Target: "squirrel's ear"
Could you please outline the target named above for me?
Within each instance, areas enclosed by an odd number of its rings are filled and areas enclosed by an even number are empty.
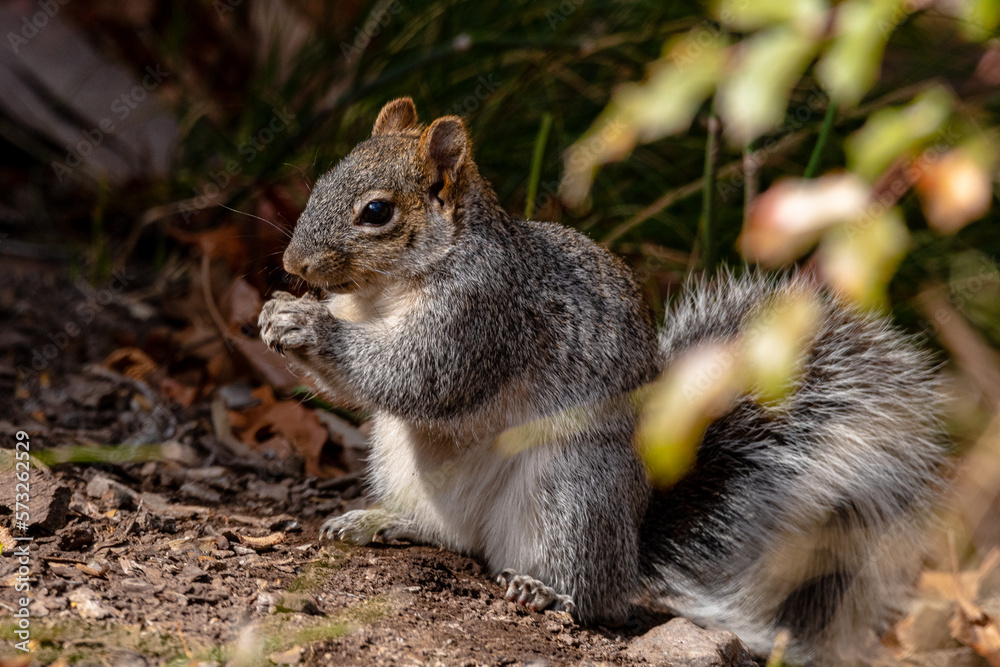
[[[412,99],[407,96],[387,103],[380,112],[374,125],[372,136],[380,135],[405,130],[416,126],[418,121],[416,108]]]
[[[461,118],[454,116],[447,116],[436,119],[423,133],[420,140],[420,147],[427,159],[429,166],[433,169],[444,187],[450,186],[457,178],[458,173],[468,156],[469,144],[467,131]]]

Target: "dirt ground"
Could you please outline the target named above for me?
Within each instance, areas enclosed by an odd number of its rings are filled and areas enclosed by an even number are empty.
[[[475,560],[427,546],[376,545],[372,549],[317,542],[317,530],[324,517],[345,509],[365,506],[361,477],[363,428],[329,413],[317,423],[315,414],[323,411],[261,391],[260,374],[241,367],[237,354],[220,352],[218,340],[200,354],[190,341],[191,322],[170,314],[166,296],[152,298],[154,308],[134,297],[157,288],[147,278],[125,271],[94,289],[52,263],[6,260],[0,265],[0,495],[13,494],[15,485],[12,453],[22,430],[33,458],[30,505],[29,593],[18,592],[20,532],[0,528],[0,665],[19,664],[17,618],[20,597],[30,594],[30,641],[34,663],[87,665],[279,664],[632,664],[622,653],[630,633],[576,627],[566,613],[534,614],[502,599],[502,590]],[[220,356],[238,358],[221,371],[211,368]],[[318,438],[302,422],[328,424]],[[11,516],[0,517],[0,525],[12,526]]]

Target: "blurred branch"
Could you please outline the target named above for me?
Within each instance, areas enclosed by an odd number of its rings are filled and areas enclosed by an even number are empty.
[[[650,218],[660,213],[677,202],[693,195],[702,189],[705,178],[700,178],[665,194],[631,218],[613,228],[602,240],[603,245],[609,246],[622,236]],[[841,118],[841,122],[862,118],[870,114],[873,110],[910,99],[937,84],[932,80],[927,80],[888,93],[879,99],[855,109]],[[800,143],[813,132],[816,128],[807,128],[784,136],[769,147],[754,151],[752,157],[759,170],[774,158],[783,155]],[[742,172],[744,158],[731,162],[717,170],[716,178],[731,178]]]
[[[988,346],[957,310],[944,297],[940,288],[925,291],[917,296],[918,306],[928,320],[937,324],[937,338],[950,354],[955,362],[980,390],[987,408],[993,412],[1000,412],[1000,356]]]
[[[755,162],[754,158],[757,142],[752,140],[744,150],[743,155],[744,185],[744,199],[743,220],[744,226],[746,226],[750,210],[753,203],[759,192],[760,174],[759,165]]]
[[[815,174],[830,133],[835,121],[837,113],[837,103],[831,100],[827,108],[818,139],[811,155],[804,174],[804,178],[812,178]]]
[[[713,101],[713,107],[708,118],[708,126],[706,142],[704,168],[702,180],[705,185],[702,189],[702,212],[699,228],[699,233],[701,244],[702,268],[710,272],[715,263],[715,257],[713,233],[715,225],[715,192],[716,174],[719,152],[719,140],[721,132],[721,123],[715,111]]]

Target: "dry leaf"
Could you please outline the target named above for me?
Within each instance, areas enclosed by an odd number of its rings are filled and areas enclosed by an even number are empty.
[[[109,369],[133,379],[144,380],[157,369],[157,364],[141,349],[134,347],[126,347],[114,351],[106,358],[103,365]]]
[[[160,394],[169,401],[184,408],[190,407],[190,406],[198,395],[198,388],[187,386],[171,378],[164,378],[160,384]]]
[[[230,422],[241,441],[256,451],[270,451],[276,458],[288,458],[296,454],[305,461],[306,474],[321,477],[328,477],[333,471],[327,470],[322,461],[322,452],[329,435],[327,428],[320,422],[315,412],[295,400],[275,401],[269,386],[254,392],[255,396],[261,400],[262,404],[249,409],[241,416],[237,413],[230,413]],[[238,427],[238,423],[243,423],[243,428]]]
[[[850,174],[828,175],[815,180],[789,179],[778,182],[755,200],[739,242],[741,251],[748,259],[772,266],[783,264],[796,258],[814,244],[825,230],[836,223],[853,219],[862,213],[870,198],[869,188],[860,178]]]
[[[980,163],[963,150],[956,148],[926,167],[915,185],[922,201],[925,215],[930,226],[943,233],[953,234],[969,223],[985,215],[990,206],[992,195],[992,184],[990,176]]]
[[[996,619],[987,614],[974,604],[968,603],[958,605],[958,610],[949,625],[953,637],[960,642],[971,647],[994,667],[1000,667],[1000,627]]]
[[[241,277],[237,277],[223,295],[222,301],[231,330],[235,332],[242,325],[256,322],[263,306],[263,301],[258,290]]]
[[[17,540],[13,537],[8,529],[4,526],[0,525],[0,553],[5,550],[12,550],[17,544]]]

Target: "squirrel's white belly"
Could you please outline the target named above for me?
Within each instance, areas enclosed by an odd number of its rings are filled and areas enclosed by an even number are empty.
[[[552,451],[547,447],[539,447],[511,455],[496,451],[491,442],[457,443],[452,439],[431,434],[397,417],[378,413],[374,420],[372,435],[372,485],[377,500],[389,509],[416,520],[424,533],[421,537],[430,542],[441,542],[445,547],[484,557],[492,569],[512,568],[519,571],[535,571],[541,564],[541,526],[537,482]]]

